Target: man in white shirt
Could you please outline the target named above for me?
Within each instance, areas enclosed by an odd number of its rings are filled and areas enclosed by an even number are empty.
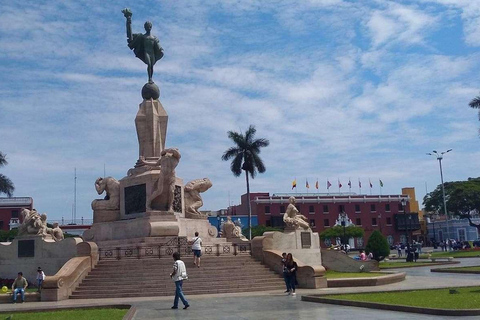
[[[184,309],[189,308],[189,304],[184,295],[182,288],[183,280],[188,279],[186,268],[184,262],[180,258],[180,254],[177,252],[173,253],[173,258],[175,261],[171,275],[170,273],[171,278],[175,281],[176,291],[175,293],[174,304],[171,308],[174,309],[178,309],[178,303],[179,297],[184,305]]]
[[[200,265],[200,258],[202,254],[202,240],[199,236],[199,232],[195,232],[195,236],[196,237],[192,238],[192,250],[194,257],[194,265],[196,265],[199,269]]]

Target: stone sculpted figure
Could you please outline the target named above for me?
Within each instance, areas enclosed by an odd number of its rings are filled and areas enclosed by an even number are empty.
[[[100,178],[95,181],[95,189],[99,195],[106,191],[106,195],[104,199],[99,199],[93,200],[91,205],[93,210],[118,210],[120,207],[120,186],[119,181],[112,177]]]
[[[203,206],[203,201],[200,194],[206,191],[212,187],[212,182],[208,178],[199,179],[193,180],[187,183],[184,188],[184,194],[185,212],[186,218],[193,216],[199,216],[203,215],[197,210]]]
[[[47,236],[47,228],[46,221],[47,217],[45,213],[41,215],[34,209],[30,210],[23,207],[21,214],[22,222],[18,229],[18,236],[31,235],[36,235]]]
[[[132,13],[130,9],[126,8],[122,10],[122,12],[126,19],[126,27],[128,47],[134,51],[136,57],[143,61],[147,66],[148,79],[149,83],[153,83],[152,76],[153,78],[153,65],[164,56],[163,49],[160,45],[158,38],[151,34],[152,23],[148,21],[144,23],[145,34],[137,33],[139,34],[132,34],[131,25],[131,21]]]
[[[246,239],[244,235],[243,236],[241,227],[236,225],[232,220],[230,216],[227,216],[227,220],[222,224],[222,236],[228,239],[235,238]]]
[[[297,229],[298,228],[302,228],[306,230],[307,230],[311,227],[309,227],[308,219],[304,216],[300,214],[298,210],[295,206],[296,199],[292,195],[289,199],[290,204],[288,206],[286,212],[283,217],[283,220],[286,226],[289,227]]]
[[[59,226],[59,224],[55,222],[54,224],[53,222],[53,228],[48,228],[47,231],[48,234],[52,235],[53,239],[57,242],[62,240],[64,239],[64,235],[63,232]]]
[[[147,195],[147,201],[146,210],[164,210],[172,213],[174,212],[173,207],[176,175],[175,174],[175,169],[180,161],[181,155],[177,148],[169,148],[162,151],[160,159],[155,163],[145,161],[142,157],[139,161],[143,164],[151,166],[160,166],[160,173],[155,188],[150,196]]]

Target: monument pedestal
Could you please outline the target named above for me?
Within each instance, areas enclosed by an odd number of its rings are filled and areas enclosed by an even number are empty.
[[[134,175],[130,175],[120,180],[120,219],[131,219],[145,216],[147,204],[148,196],[149,195],[153,194],[160,174],[160,168],[155,168]],[[175,182],[174,203],[173,207],[175,212],[184,214],[184,202],[183,179],[176,177]]]
[[[307,288],[322,288],[327,287],[327,281],[324,275],[325,269],[322,265],[320,246],[320,241],[318,233],[313,233],[311,230],[293,229],[288,230],[284,233],[280,232],[266,232],[260,237],[255,237],[252,241],[252,255],[258,260],[264,263],[279,274],[283,274],[283,266],[281,262],[283,252],[291,253],[295,261],[298,265],[297,278],[300,287]]]
[[[139,105],[139,109],[135,118],[135,122],[139,144],[139,155],[144,157],[148,161],[152,160],[156,161],[160,158],[161,152],[165,148],[165,144],[167,128],[168,116],[165,110],[159,100],[149,99],[151,100],[145,100]]]

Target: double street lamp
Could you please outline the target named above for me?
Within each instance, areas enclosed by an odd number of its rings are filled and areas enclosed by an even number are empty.
[[[442,189],[443,201],[444,213],[446,217],[447,236],[448,242],[450,238],[449,220],[446,203],[445,189],[444,186],[443,174],[442,163],[443,155],[451,151],[452,151],[452,149],[448,149],[447,151],[440,152],[440,153],[435,150],[432,151],[432,153],[427,153],[427,155],[431,155],[436,157],[439,162]]]

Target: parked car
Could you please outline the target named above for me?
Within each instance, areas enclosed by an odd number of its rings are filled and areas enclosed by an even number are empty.
[[[476,247],[480,247],[480,238],[477,238],[477,240],[473,241],[473,246]]]

